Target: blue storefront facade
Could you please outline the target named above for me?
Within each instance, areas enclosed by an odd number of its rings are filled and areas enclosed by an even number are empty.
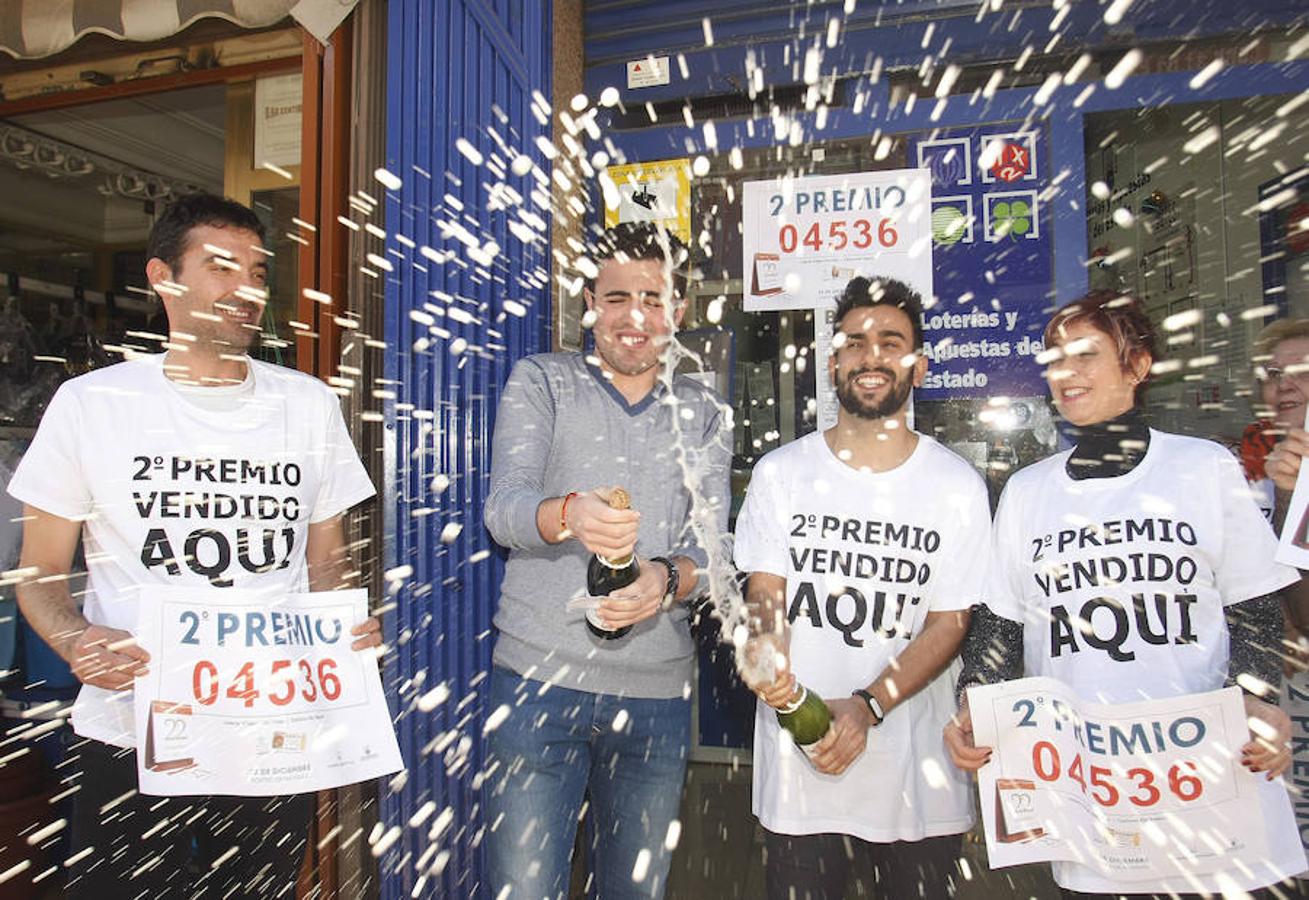
[[[489,670],[493,614],[503,555],[481,526],[496,402],[513,361],[569,337],[552,331],[574,273],[552,217],[558,105],[569,100],[550,88],[562,67],[578,80],[589,104],[614,87],[619,101],[596,110],[601,138],[586,145],[612,163],[706,157],[692,193],[729,198],[741,180],[786,170],[830,174],[887,138],[879,167],[924,167],[933,175],[933,212],[966,224],[933,248],[938,308],[926,324],[938,378],[920,392],[921,427],[936,427],[987,466],[1000,458],[1022,462],[1052,446],[1053,431],[1023,445],[1017,433],[989,434],[974,420],[996,394],[1021,400],[1027,416],[1039,417],[1044,390],[1034,346],[1050,310],[1109,276],[1153,286],[1154,275],[1101,233],[1097,220],[1150,217],[1144,183],[1167,184],[1167,166],[1199,165],[1200,153],[1184,123],[1171,160],[1142,159],[1134,168],[1102,151],[1137,138],[1114,119],[1174,109],[1239,109],[1267,97],[1293,98],[1309,87],[1309,67],[1294,4],[1264,2],[1204,10],[1169,0],[1135,4],[1119,19],[1107,3],[1012,7],[996,3],[789,4],[593,1],[581,8],[583,59],[556,59],[551,2],[393,0],[389,5],[386,168],[399,182],[387,191],[386,347],[385,482],[388,635],[397,657],[387,681],[409,771],[405,780],[381,787],[381,829],[400,829],[380,859],[383,896],[483,896],[479,791],[483,772],[481,687]],[[697,700],[697,753],[705,760],[738,759],[748,739],[748,707],[722,663],[705,650]],[[739,295],[739,205],[693,201],[691,234],[706,255],[704,300]],[[1169,286],[1158,302],[1167,313],[1193,308],[1239,321],[1247,331],[1288,301],[1275,277],[1248,293],[1213,289],[1200,259],[1190,291]],[[716,327],[736,328],[737,364],[757,368],[778,352],[778,333],[804,344],[816,323],[778,322],[767,341],[743,332],[757,326],[740,312]],[[784,385],[776,365],[767,374],[783,411],[773,445],[813,427],[802,409],[814,375]],[[1237,392],[1214,416],[1197,397],[1205,384],[1178,381],[1182,420],[1216,430],[1245,413]],[[667,56],[669,84],[628,88],[627,64]],[[1259,247],[1225,251],[1226,278],[1248,266],[1262,279]],[[1005,173],[984,148],[998,136],[1018,153],[1019,171]],[[1198,211],[1191,225],[1196,242],[1237,227]],[[1182,363],[1209,355],[1213,333],[1178,342]],[[1232,333],[1232,359],[1213,381],[1231,383],[1249,339]],[[579,187],[591,222],[601,221],[602,196],[594,180]],[[1164,200],[1184,206],[1199,186],[1157,189]],[[734,463],[742,488],[755,455],[747,442]],[[1277,165],[1293,171],[1303,160],[1293,153]],[[507,185],[521,202],[496,203]]]
[[[481,875],[478,794],[483,764],[479,688],[490,669],[493,612],[504,560],[480,522],[489,479],[489,449],[497,397],[516,358],[547,349],[550,308],[549,211],[526,225],[515,209],[489,210],[489,184],[497,176],[527,198],[549,188],[549,165],[537,140],[549,138],[550,53],[550,3],[403,0],[390,3],[386,166],[403,184],[387,193],[387,232],[411,239],[391,245],[397,276],[388,281],[386,299],[387,379],[396,392],[386,411],[386,539],[389,594],[396,608],[387,625],[399,656],[388,680],[408,773],[402,789],[382,791],[381,818],[386,828],[402,828],[403,836],[381,860],[385,896],[479,896]],[[478,242],[484,264],[457,264],[442,255],[456,232]]]

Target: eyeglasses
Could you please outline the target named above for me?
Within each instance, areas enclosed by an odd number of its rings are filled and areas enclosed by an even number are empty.
[[[1286,367],[1271,365],[1261,365],[1255,367],[1255,378],[1262,383],[1276,382],[1285,377],[1300,383],[1309,383],[1309,365],[1303,364],[1293,364]]]

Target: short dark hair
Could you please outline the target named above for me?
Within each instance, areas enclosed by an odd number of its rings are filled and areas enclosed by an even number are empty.
[[[910,319],[913,337],[913,350],[920,350],[923,345],[923,332],[922,319],[923,305],[921,295],[902,281],[892,278],[868,278],[858,275],[847,284],[838,302],[833,320],[834,328],[838,328],[845,315],[855,308],[873,307],[886,305],[901,309]]]
[[[264,225],[250,208],[233,200],[209,193],[200,192],[182,196],[168,205],[153,225],[147,240],[146,259],[157,258],[168,264],[176,276],[180,261],[187,248],[187,239],[190,231],[197,226],[229,227],[255,232],[262,242],[265,236]]]
[[[616,258],[621,262],[633,260],[654,260],[671,265],[672,287],[675,298],[681,299],[686,297],[690,253],[685,243],[670,231],[652,222],[624,222],[607,228],[595,241],[593,251],[597,268],[605,261]],[[594,278],[588,278],[587,287],[594,291]]]
[[[1130,371],[1135,357],[1142,353],[1148,354],[1154,362],[1160,360],[1155,327],[1139,300],[1133,296],[1115,291],[1101,289],[1091,291],[1059,308],[1047,324],[1043,334],[1043,342],[1048,352],[1061,342],[1061,332],[1073,323],[1084,322],[1111,337],[1122,372]],[[1142,401],[1149,379],[1149,372],[1136,388],[1135,400],[1138,404]]]

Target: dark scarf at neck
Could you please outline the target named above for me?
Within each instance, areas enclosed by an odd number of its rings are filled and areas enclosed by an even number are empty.
[[[1085,426],[1074,426],[1065,422],[1062,429],[1068,438],[1076,443],[1066,463],[1066,471],[1070,478],[1077,480],[1116,477],[1132,471],[1145,455],[1150,441],[1149,428],[1139,408],[1134,408],[1119,416],[1103,422]]]

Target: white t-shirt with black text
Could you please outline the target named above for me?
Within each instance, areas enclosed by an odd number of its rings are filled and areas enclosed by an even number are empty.
[[[826,699],[841,699],[870,684],[922,629],[927,613],[964,609],[981,600],[989,547],[990,516],[985,486],[970,464],[922,434],[910,458],[889,473],[858,471],[835,457],[821,433],[812,434],[771,452],[756,465],[736,529],[735,560],[739,570],[785,576],[791,664],[798,681]],[[943,746],[943,729],[954,708],[955,664],[920,692],[890,712],[882,724],[869,730],[866,751],[839,777],[819,773],[796,746],[783,737],[774,710],[758,702],[754,740],[753,810],[767,830],[787,834],[841,833],[880,843],[962,833],[973,821],[970,780],[951,764]]]
[[[241,392],[238,409],[209,409],[165,376],[161,354],[115,364],[68,381],[55,394],[8,489],[13,497],[54,515],[84,523],[82,534],[89,575],[83,613],[93,623],[134,632],[137,626],[140,588],[152,585],[203,587],[216,591],[237,588],[279,594],[307,590],[306,545],[309,525],[334,517],[375,493],[348,435],[336,395],[311,376],[279,366],[248,361],[254,384]],[[80,735],[123,747],[135,745],[132,690],[114,692],[84,684],[72,711],[73,728]]]
[[[995,613],[1024,625],[1025,675],[1057,677],[1085,699],[1114,704],[1218,690],[1228,673],[1229,640],[1224,607],[1274,592],[1296,580],[1296,571],[1274,562],[1277,541],[1231,453],[1214,442],[1151,430],[1148,452],[1132,471],[1113,478],[1074,480],[1065,472],[1069,450],[1027,467],[1009,479],[996,514],[994,556],[986,603]],[[1250,890],[1303,870],[1304,860],[1284,784],[1260,780],[1261,800],[1267,821],[1270,857],[1260,872],[1228,872],[1224,883]],[[1078,863],[1053,863],[1056,882],[1078,892],[1109,893],[1122,888]],[[1181,893],[1220,890],[1216,875],[1141,884],[1140,891]]]

